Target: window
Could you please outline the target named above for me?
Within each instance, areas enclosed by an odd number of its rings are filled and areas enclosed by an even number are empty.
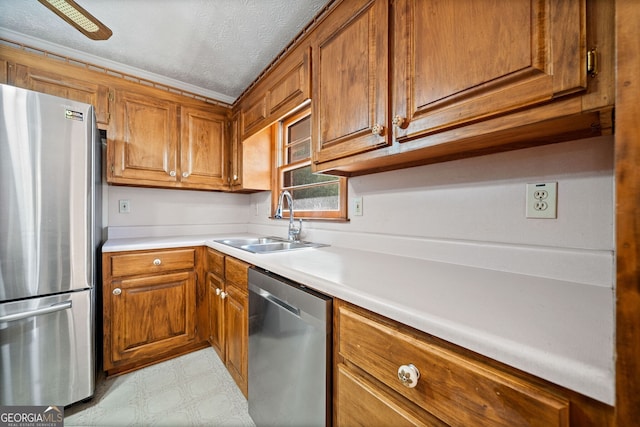
[[[283,120],[280,125],[280,134],[278,140],[278,150],[276,170],[277,175],[276,179],[277,185],[276,191],[272,191],[272,212],[275,211],[281,191],[288,190],[292,195],[294,202],[294,217],[299,218],[330,219],[346,219],[347,211],[347,189],[347,178],[321,174],[314,174],[311,170],[311,119],[310,110],[306,109]],[[289,207],[285,199],[283,210],[283,217],[289,217]]]

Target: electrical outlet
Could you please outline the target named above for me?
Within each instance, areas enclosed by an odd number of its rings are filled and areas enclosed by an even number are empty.
[[[526,218],[536,218],[553,219],[557,218],[557,182],[550,183],[544,183],[526,184]]]
[[[357,198],[353,198],[354,216],[362,216],[363,214],[363,201],[362,197],[355,197]]]
[[[124,199],[120,199],[122,200],[119,200],[119,213],[130,213],[130,204],[129,200]]]

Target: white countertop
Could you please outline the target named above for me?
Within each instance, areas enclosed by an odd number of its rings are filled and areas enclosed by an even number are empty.
[[[614,402],[613,330],[614,314],[613,290],[605,287],[425,260],[333,246],[267,254],[255,254],[213,241],[219,239],[251,236],[246,234],[112,239],[104,243],[103,252],[205,245],[330,295],[360,306],[415,328],[609,404]]]

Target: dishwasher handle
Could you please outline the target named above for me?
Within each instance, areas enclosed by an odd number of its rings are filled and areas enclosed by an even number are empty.
[[[277,305],[278,305],[296,316],[300,318],[300,309],[297,308],[280,299],[272,294],[265,290],[260,288],[256,288],[257,292],[260,296]]]

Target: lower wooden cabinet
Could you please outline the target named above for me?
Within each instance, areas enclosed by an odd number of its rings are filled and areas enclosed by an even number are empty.
[[[225,358],[225,344],[224,340],[225,332],[225,323],[224,300],[220,294],[225,291],[224,279],[209,272],[207,275],[208,306],[209,312],[208,316],[209,326],[209,342],[223,362]]]
[[[151,251],[139,251],[108,253],[103,254],[104,281],[103,286],[104,368],[108,375],[124,372],[175,356],[202,346],[197,333],[197,301],[196,248],[191,248]]]
[[[612,408],[608,406],[448,343],[342,301],[334,301],[335,319],[334,394],[334,422],[336,426],[402,425],[433,426],[447,425],[468,427],[477,426],[612,426]],[[419,378],[400,379],[399,370],[408,373],[415,369],[420,373]]]
[[[248,270],[250,265],[244,262],[225,255],[212,249],[207,249],[207,280],[209,296],[209,342],[218,354],[236,383],[246,397],[248,393],[248,385],[247,381],[248,369]]]

